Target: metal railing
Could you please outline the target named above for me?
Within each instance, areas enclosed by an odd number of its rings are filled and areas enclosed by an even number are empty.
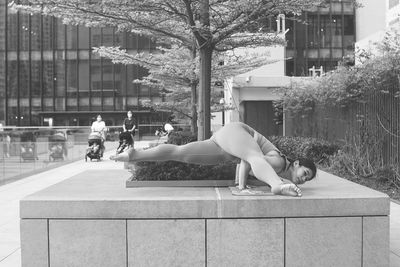
[[[88,144],[88,136],[91,131],[90,126],[72,126],[70,127],[2,127],[0,130],[0,185],[46,170],[81,159],[84,160]],[[160,129],[163,125],[159,124],[145,124],[137,126],[135,133],[134,141],[140,141],[142,140],[159,142],[159,136],[155,135],[156,130]],[[119,126],[112,126],[108,128],[105,145],[106,151],[113,151],[117,149],[119,140],[119,135],[123,128]],[[187,129],[187,125],[173,125],[176,129],[180,128]]]

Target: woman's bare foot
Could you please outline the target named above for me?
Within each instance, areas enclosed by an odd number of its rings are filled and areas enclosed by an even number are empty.
[[[271,190],[274,194],[278,194],[290,196],[296,196],[300,197],[302,196],[301,189],[297,186],[294,184],[282,184],[278,187]]]

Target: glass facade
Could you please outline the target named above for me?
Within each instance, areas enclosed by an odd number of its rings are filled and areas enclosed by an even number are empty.
[[[353,59],[354,54],[355,34],[355,26],[354,7],[350,1],[341,0],[343,1],[330,1],[326,7],[321,8],[317,8],[311,12],[306,12],[300,17],[288,17],[286,24],[289,31],[286,36],[288,43],[287,50],[286,75],[291,76],[307,76],[310,68],[314,67],[318,69],[322,67],[324,71],[328,71],[332,70],[337,66],[338,62],[346,58]]]
[[[53,119],[55,126],[89,125],[96,114],[101,112],[108,125],[119,125],[125,116],[127,110],[133,110],[138,121],[163,122],[165,114],[156,113],[141,107],[140,102],[149,99],[154,102],[161,101],[159,92],[142,85],[133,84],[132,81],[140,78],[147,74],[147,70],[139,66],[114,64],[108,59],[102,58],[91,52],[91,48],[97,46],[119,46],[132,53],[146,51],[150,52],[155,50],[156,44],[148,38],[131,34],[117,32],[112,28],[88,28],[81,26],[73,26],[65,25],[58,19],[46,16],[25,14],[8,10],[6,1],[0,1],[0,121],[3,125],[28,126],[39,126],[46,125],[49,118]]]

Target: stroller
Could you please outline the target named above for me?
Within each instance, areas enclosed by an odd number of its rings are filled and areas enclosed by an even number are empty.
[[[32,160],[38,160],[36,144],[36,138],[33,132],[25,132],[21,134],[20,156],[23,161]]]
[[[67,155],[66,142],[66,138],[65,133],[61,132],[57,132],[49,137],[49,150],[50,152],[49,157],[49,161],[64,160],[64,154],[65,156]]]
[[[86,151],[85,160],[86,162],[89,156],[90,160],[95,159],[100,160],[103,156],[104,151],[105,149],[104,145],[104,141],[102,138],[101,133],[97,132],[91,132],[88,138],[88,142],[89,146]]]
[[[116,154],[119,154],[123,152],[127,149],[134,146],[134,142],[132,134],[129,132],[123,132],[119,134],[119,145],[116,151]]]

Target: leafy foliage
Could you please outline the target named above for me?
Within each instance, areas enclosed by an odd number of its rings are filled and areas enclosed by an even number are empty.
[[[135,167],[134,176],[139,180],[214,180],[234,180],[236,167],[235,163],[231,162],[209,166],[183,163],[181,162],[167,161],[165,162],[139,162],[135,163]],[[177,132],[171,132],[168,138],[168,144],[183,145],[190,142],[197,141],[197,137],[190,132],[179,131]]]
[[[333,136],[323,132],[333,128],[327,123],[330,119],[335,118],[334,126],[342,127],[343,137],[343,144],[338,152],[330,157],[324,164],[327,171],[367,184],[370,179],[381,180],[381,175],[390,183],[392,188],[400,189],[399,160],[398,156],[400,135],[398,131],[399,119],[397,115],[400,102],[399,96],[400,66],[400,32],[393,31],[387,33],[383,40],[375,45],[374,51],[357,50],[357,60],[360,64],[353,66],[340,65],[336,70],[318,78],[306,80],[302,83],[295,84],[287,90],[282,102],[285,108],[289,113],[293,125],[298,124],[299,134],[306,133],[303,129],[309,127],[307,132],[316,135]]]
[[[292,159],[303,158],[308,158],[312,160],[317,163],[321,164],[325,163],[329,160],[330,156],[335,155],[338,151],[340,147],[339,145],[315,138],[300,137],[276,136],[272,136],[268,138],[282,153]]]
[[[205,166],[169,161],[164,162],[139,162],[135,163],[135,167],[134,176],[139,180],[233,180],[235,176],[236,164],[231,162],[209,166]],[[325,141],[311,138],[274,136],[268,138],[284,153],[294,159],[302,157],[310,158],[318,163],[326,163],[330,156],[334,155],[338,150],[339,146],[335,144],[331,144]],[[189,132],[172,132],[168,139],[168,143],[172,144],[181,145],[190,142],[196,141],[196,136]]]
[[[177,1],[155,0],[147,1],[135,0],[129,1],[121,0],[27,0],[25,5],[10,4],[14,8],[32,13],[40,13],[61,18],[65,24],[82,25],[89,27],[115,27],[119,30],[154,37],[159,41],[164,41],[168,43],[178,43],[192,49],[194,38],[198,47],[204,44],[208,43],[218,51],[229,50],[237,47],[264,46],[279,43],[283,44],[282,38],[276,35],[254,34],[250,35],[244,31],[251,25],[258,25],[281,13],[288,13],[299,14],[303,10],[309,10],[323,3],[323,0],[289,0],[285,1],[275,0],[222,0],[181,0]]]
[[[400,77],[400,34],[396,32],[388,32],[382,42],[376,44],[378,55],[373,56],[367,51],[358,51],[359,60],[362,64],[351,66],[339,65],[336,70],[328,73],[320,77],[305,79],[293,83],[290,87],[285,89],[285,94],[282,100],[282,104],[288,111],[297,112],[306,112],[314,109],[317,104],[324,106],[338,107],[351,105],[356,102],[363,102],[369,94],[386,94],[390,93],[384,87],[385,82],[391,79]],[[392,97],[399,97],[400,93],[396,92]]]

